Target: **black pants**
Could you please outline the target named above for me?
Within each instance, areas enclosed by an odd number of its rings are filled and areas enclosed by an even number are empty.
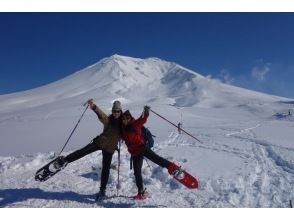
[[[69,164],[70,163],[79,159],[89,154],[99,150],[102,150],[102,155],[103,157],[102,162],[102,168],[101,179],[100,190],[105,190],[109,178],[110,168],[111,163],[113,154],[107,152],[100,147],[98,146],[93,142],[92,142],[86,146],[85,147],[74,152],[65,157],[65,158]]]
[[[168,168],[170,166],[171,162],[163,158],[158,155],[153,151],[149,148],[146,148],[141,155],[137,156],[132,156],[132,160],[133,164],[134,172],[136,183],[137,189],[138,187],[138,192],[142,192],[144,190],[143,183],[142,174],[141,170],[142,170],[143,161],[144,157],[148,158],[150,160],[160,166],[164,168]]]

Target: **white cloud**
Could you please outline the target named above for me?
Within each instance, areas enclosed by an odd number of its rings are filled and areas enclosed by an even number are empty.
[[[224,69],[223,68],[220,72],[220,75],[219,75],[222,81],[226,83],[226,84],[230,84],[234,83],[235,80],[231,75],[229,71],[230,70]]]
[[[258,64],[251,69],[251,76],[255,79],[259,81],[264,81],[266,77],[266,75],[270,72],[271,68],[271,63],[263,63],[262,59],[260,62],[259,60],[259,64]]]

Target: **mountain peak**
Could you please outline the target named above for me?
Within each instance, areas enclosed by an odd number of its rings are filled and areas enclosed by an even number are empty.
[[[131,56],[127,56],[116,54],[115,54],[111,56],[104,59],[123,62],[134,61],[144,60],[145,59],[130,57]]]
[[[129,58],[127,59],[131,58],[133,57],[131,57],[117,54],[114,54],[108,58],[119,59],[124,59]]]
[[[123,55],[115,54],[111,56],[103,59],[104,61],[104,59],[118,62],[119,65],[121,63],[132,62],[136,64],[142,64],[144,62],[163,63],[168,64],[174,64],[176,63],[169,62],[159,58],[155,57],[141,58],[132,57]]]

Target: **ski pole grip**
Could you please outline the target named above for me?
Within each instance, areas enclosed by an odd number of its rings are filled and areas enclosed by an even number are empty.
[[[93,98],[91,98],[87,100],[83,105],[84,106],[86,106],[87,105],[89,101],[93,101]]]

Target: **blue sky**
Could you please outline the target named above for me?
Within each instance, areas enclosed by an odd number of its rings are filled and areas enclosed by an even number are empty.
[[[105,57],[117,54],[141,58],[156,57],[177,63],[193,70],[203,75],[208,75],[234,85],[267,93],[294,98],[293,84],[294,80],[294,13],[0,13],[0,95],[29,89],[44,85],[67,76],[96,62]]]

